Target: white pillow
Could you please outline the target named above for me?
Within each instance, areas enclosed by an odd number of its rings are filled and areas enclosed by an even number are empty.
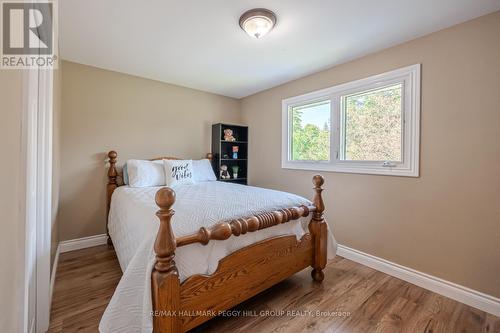
[[[170,186],[194,184],[193,173],[193,165],[192,160],[163,160],[166,183],[167,186]]]
[[[163,162],[160,160],[156,161],[136,160],[128,160],[127,163],[127,169],[129,184],[129,186],[134,187],[162,186],[166,184],[164,167],[163,166]]]
[[[211,164],[209,160],[207,159],[203,159],[201,160],[194,160],[192,161],[193,165],[193,171],[194,181],[197,182],[216,181],[217,179],[215,175]]]

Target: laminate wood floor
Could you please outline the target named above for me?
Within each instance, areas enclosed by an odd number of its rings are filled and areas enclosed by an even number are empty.
[[[257,333],[272,332],[364,332],[458,332],[491,332],[500,333],[500,318],[494,316],[338,256],[325,268],[325,279],[322,284],[313,283],[309,270],[304,270],[235,308],[225,317],[214,318],[192,332],[253,332]],[[98,323],[121,277],[121,271],[114,251],[105,245],[61,254],[56,278],[49,332],[97,332]]]

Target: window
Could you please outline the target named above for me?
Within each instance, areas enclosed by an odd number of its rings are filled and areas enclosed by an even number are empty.
[[[419,153],[420,83],[420,65],[414,65],[386,73],[283,100],[283,133],[282,168],[404,176],[418,177]]]
[[[344,96],[341,101],[343,126],[341,133],[341,142],[342,146],[341,155],[341,160],[372,161],[387,161],[402,162],[402,140],[402,82],[398,84]]]
[[[317,161],[330,161],[330,101],[328,100],[293,106],[291,109],[291,123],[292,129],[291,133],[292,137],[291,144],[291,159],[295,161],[306,161],[310,160]]]

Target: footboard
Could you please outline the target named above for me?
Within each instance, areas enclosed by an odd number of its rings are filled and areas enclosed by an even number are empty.
[[[195,275],[184,281],[181,285],[181,313],[182,331],[186,331],[217,315],[218,311],[227,310],[307,267],[312,264],[313,247],[310,234],[305,234],[299,242],[294,235],[273,238],[256,243],[237,251],[222,259],[216,271],[211,275]]]
[[[180,333],[193,328],[215,316],[221,311],[227,310],[236,305],[309,266],[313,266],[312,277],[317,281],[322,281],[324,276],[322,271],[326,264],[327,227],[323,217],[324,205],[321,194],[324,180],[320,175],[313,178],[315,193],[312,206],[293,207],[220,223],[210,228],[202,228],[195,234],[177,238],[173,234],[171,223],[174,212],[171,208],[175,201],[175,192],[169,188],[163,188],[156,193],[156,202],[160,209],[157,214],[160,220],[160,226],[154,246],[156,261],[152,275],[153,320],[155,333]],[[312,212],[312,216],[308,232],[299,240],[293,235],[270,238],[241,249],[220,260],[217,270],[212,275],[195,275],[188,278],[181,285],[174,259],[176,248],[194,243],[208,244],[209,240],[224,240],[232,236],[237,236],[308,216]]]

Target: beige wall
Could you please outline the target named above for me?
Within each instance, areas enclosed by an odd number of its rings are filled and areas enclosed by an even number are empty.
[[[2,273],[0,275],[0,327],[3,332],[20,332],[21,328],[18,314],[21,313],[21,303],[23,292],[24,233],[23,216],[20,211],[20,189],[24,186],[23,179],[20,173],[21,165],[21,128],[22,102],[22,72],[17,70],[0,70],[0,155],[2,159],[0,166],[0,221],[1,228],[0,237],[0,260]]]
[[[250,127],[250,180],[252,184],[279,189],[311,196],[311,172],[281,169],[281,103],[282,99],[417,63],[422,63],[421,154],[419,178],[407,178],[322,172],[326,179],[325,195],[329,222],[339,243],[495,296],[500,298],[500,111],[500,12],[492,14],[356,60],[242,99],[243,119]]]
[[[186,158],[202,158],[210,150],[211,124],[219,122],[240,122],[240,104],[238,100],[208,93],[64,61],[63,66],[63,82],[61,150],[61,186],[59,214],[59,224],[60,239],[65,240],[105,233],[105,198],[106,170],[105,166],[106,152],[112,149],[117,150],[120,163],[132,158],[150,158],[158,156],[171,155]]]

